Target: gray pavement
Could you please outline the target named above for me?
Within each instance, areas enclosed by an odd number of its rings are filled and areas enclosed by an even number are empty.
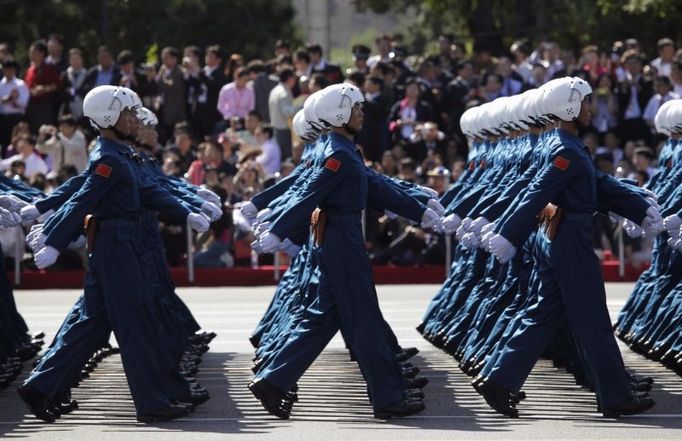
[[[525,386],[529,398],[518,406],[522,417],[512,421],[493,414],[470,386],[468,377],[460,372],[454,360],[422,339],[414,329],[431,297],[439,287],[434,285],[378,286],[382,310],[404,346],[417,346],[422,352],[412,360],[432,382],[425,388],[427,411],[415,417],[385,422],[374,420],[364,392],[365,388],[355,363],[350,362],[341,340],[337,336],[300,382],[300,402],[296,404],[290,420],[281,421],[265,414],[246,388],[249,380],[252,351],[247,338],[270,300],[274,288],[188,288],[178,290],[203,327],[219,333],[205,357],[198,379],[211,393],[212,399],[187,418],[169,423],[146,425],[135,422],[133,407],[118,356],[107,358],[74,393],[81,409],[51,425],[41,423],[29,415],[12,388],[0,392],[0,439],[27,438],[31,440],[187,440],[238,439],[263,440],[393,440],[586,439],[613,440],[640,439],[682,439],[682,381],[674,373],[623,348],[626,364],[636,372],[655,376],[656,382],[652,395],[659,404],[646,415],[609,421],[598,416],[593,395],[575,385],[571,377],[543,361],[539,362]],[[16,291],[18,306],[32,330],[43,329],[50,340],[79,291]],[[633,284],[608,284],[609,308],[615,314],[629,294]]]

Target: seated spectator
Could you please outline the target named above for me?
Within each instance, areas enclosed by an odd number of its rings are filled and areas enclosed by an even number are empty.
[[[420,100],[420,88],[416,79],[412,78],[405,83],[405,98],[400,101],[395,103],[391,109],[389,117],[389,130],[392,134],[394,143],[403,143],[408,141],[419,123],[433,120],[433,110],[425,101]]]
[[[634,171],[627,177],[631,179],[639,179],[643,176],[650,178],[656,174],[657,169],[652,166],[653,160],[654,158],[652,150],[648,147],[639,147],[634,150],[633,161],[633,165]]]
[[[86,140],[84,134],[79,130],[76,122],[71,115],[62,115],[59,120],[59,127],[58,129],[53,126],[44,126],[40,128],[36,147],[39,152],[48,156],[51,170],[59,170],[63,165],[67,164],[75,166],[79,173],[85,170],[88,164],[88,154],[86,150]]]
[[[40,173],[44,175],[48,173],[48,168],[44,160],[35,152],[36,140],[34,137],[28,136],[23,136],[18,139],[17,147],[18,153],[12,157],[0,161],[0,170],[5,170],[10,169],[15,161],[23,161],[25,168],[23,175],[26,179],[31,179],[35,174]]]
[[[262,125],[256,129],[256,137],[261,153],[254,160],[263,167],[266,175],[271,175],[280,171],[281,165],[281,154],[280,149],[273,137],[273,130],[271,126],[267,125]]]
[[[666,102],[673,99],[678,99],[681,97],[673,92],[672,82],[668,76],[659,76],[654,81],[654,87],[656,94],[651,97],[643,113],[643,117],[647,124],[653,129],[654,127],[654,119],[657,112],[661,105]]]
[[[598,170],[604,173],[609,175],[613,175],[614,171],[614,158],[611,152],[607,148],[601,147],[597,151],[595,157],[595,165]]]
[[[447,148],[448,142],[444,133],[438,130],[437,124],[433,122],[427,122],[417,128],[419,129],[412,135],[409,143],[405,147],[406,154],[418,164],[428,157],[432,157],[438,155],[441,163],[448,163]]]
[[[180,161],[181,161],[183,173],[187,171],[191,163],[197,159],[193,142],[188,123],[182,122],[175,125],[174,130],[174,143],[167,149],[173,149],[178,151]]]

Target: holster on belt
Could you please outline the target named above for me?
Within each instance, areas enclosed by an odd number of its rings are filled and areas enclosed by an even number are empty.
[[[554,240],[558,231],[560,224],[562,220],[564,209],[550,203],[544,208],[544,225],[546,234],[549,240]]]
[[[88,252],[92,252],[94,248],[94,243],[96,234],[97,224],[97,220],[92,214],[87,214],[84,220],[84,233],[86,237],[87,241],[87,248]]]
[[[320,208],[316,208],[313,212],[311,216],[311,233],[313,237],[315,245],[320,245],[324,242],[324,237],[327,221],[327,213]]]

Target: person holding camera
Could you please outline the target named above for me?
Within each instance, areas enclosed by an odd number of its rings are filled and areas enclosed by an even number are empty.
[[[59,170],[66,164],[75,166],[79,173],[83,172],[87,166],[88,160],[88,155],[86,147],[86,138],[79,128],[75,120],[72,115],[62,115],[59,120],[59,124],[58,128],[50,125],[45,125],[40,128],[36,146],[37,150],[42,154],[46,154],[51,162],[51,170]]]

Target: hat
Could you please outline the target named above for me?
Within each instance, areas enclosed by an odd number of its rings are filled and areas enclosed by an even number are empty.
[[[450,174],[450,172],[446,167],[442,166],[437,166],[426,173],[427,176],[434,177],[448,177]]]
[[[370,48],[364,45],[360,44],[355,44],[357,45],[353,45],[352,50],[353,56],[357,59],[368,59],[371,52]]]

